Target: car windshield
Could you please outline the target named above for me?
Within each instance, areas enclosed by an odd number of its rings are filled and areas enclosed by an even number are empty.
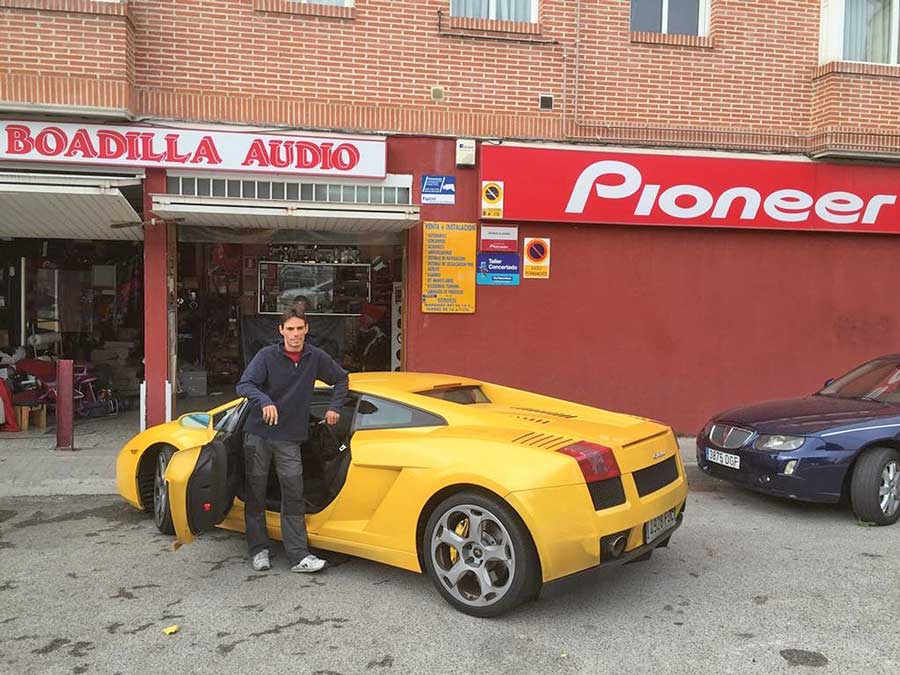
[[[900,403],[900,358],[878,359],[864,364],[836,380],[820,391],[817,395],[848,399],[869,400],[894,403]]]

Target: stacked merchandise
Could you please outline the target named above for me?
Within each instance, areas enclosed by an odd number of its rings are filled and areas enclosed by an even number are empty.
[[[101,380],[106,380],[116,395],[121,397],[138,396],[140,391],[139,365],[131,363],[131,354],[134,348],[134,342],[109,340],[104,342],[102,348],[96,348],[91,351],[91,359]]]

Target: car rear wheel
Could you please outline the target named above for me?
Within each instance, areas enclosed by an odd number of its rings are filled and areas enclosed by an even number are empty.
[[[159,450],[156,458],[154,476],[153,509],[155,523],[160,532],[167,535],[174,535],[175,531],[168,496],[168,486],[164,477],[169,461],[174,453],[173,449],[168,446]]]
[[[515,512],[500,499],[472,491],[464,491],[451,496],[439,504],[430,517],[424,532],[423,555],[427,572],[441,595],[453,606],[464,613],[481,617],[495,616],[507,611],[534,595],[540,586],[540,570],[533,544],[525,526]]]
[[[881,525],[888,525],[897,521],[900,516],[900,452],[891,448],[880,447],[869,450],[858,459],[854,468],[851,483],[851,501],[854,513],[862,521],[875,523]]]

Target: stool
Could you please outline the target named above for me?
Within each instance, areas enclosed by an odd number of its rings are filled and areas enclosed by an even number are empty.
[[[35,423],[35,427],[42,429],[46,428],[47,424],[47,406],[44,404],[36,404],[32,405],[15,405],[16,415],[19,427],[23,431],[29,430],[30,419],[33,418]]]

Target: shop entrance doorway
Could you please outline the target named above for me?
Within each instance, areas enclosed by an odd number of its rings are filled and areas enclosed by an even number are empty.
[[[177,391],[180,397],[230,397],[243,370],[260,348],[281,340],[277,328],[281,312],[294,306],[305,311],[310,325],[309,342],[329,353],[341,366],[350,372],[399,369],[399,332],[400,292],[402,288],[403,250],[399,237],[379,237],[379,243],[311,241],[309,235],[294,243],[247,243],[196,241],[181,241],[178,248],[178,372]],[[191,239],[192,228],[185,228],[184,238]]]

